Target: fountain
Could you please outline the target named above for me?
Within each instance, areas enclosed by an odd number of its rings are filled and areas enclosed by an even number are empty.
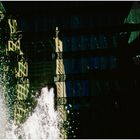
[[[5,136],[6,126],[7,122],[7,118],[6,109],[4,97],[3,93],[3,89],[0,84],[0,139],[3,139]]]
[[[59,116],[58,112],[54,109],[54,90],[52,87],[50,90],[46,87],[45,87],[43,88],[42,88],[40,97],[37,99],[38,101],[37,105],[34,111],[33,111],[25,122],[19,126],[13,123],[15,122],[12,121],[8,121],[7,122],[8,118],[6,114],[6,109],[3,96],[2,97],[3,93],[1,90],[0,99],[0,107],[1,111],[0,118],[0,138],[11,139],[34,139],[59,139],[60,131],[58,126],[59,124]]]

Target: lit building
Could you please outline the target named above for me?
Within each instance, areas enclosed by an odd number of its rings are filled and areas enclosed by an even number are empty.
[[[14,104],[14,120],[18,123],[22,122],[24,118],[25,118],[27,114],[26,114],[28,110],[27,109],[27,108],[23,102],[28,97],[29,91],[29,81],[27,77],[28,77],[28,64],[23,55],[24,55],[20,48],[20,44],[21,34],[18,34],[17,27],[17,23],[15,19],[8,19],[8,22],[10,30],[10,38],[8,42],[8,45],[6,49],[6,55],[9,55],[9,53],[16,56],[15,60],[13,60],[15,64],[14,65],[10,67],[8,66],[9,69],[7,75],[11,69],[12,68],[13,73],[13,77],[11,74],[8,76],[12,76],[16,82],[15,83],[15,99],[16,97]],[[9,62],[12,63],[12,60]],[[13,59],[12,57],[11,59]]]
[[[56,102],[57,106],[57,109],[59,113],[61,121],[60,121],[64,127],[64,124],[67,120],[67,116],[65,107],[66,103],[66,92],[65,79],[63,82],[62,79],[64,79],[65,75],[65,69],[63,59],[60,58],[59,54],[63,52],[63,45],[61,40],[60,40],[58,35],[59,33],[58,27],[56,27],[56,31],[55,44],[55,50],[56,54],[58,54],[56,61],[56,71],[54,77],[54,81],[56,85],[57,95],[57,99],[56,97],[57,103]],[[61,135],[60,137],[64,139],[68,137],[67,136],[66,128],[63,127],[59,130],[61,131]]]
[[[0,49],[3,51],[1,58],[3,57],[4,58],[4,62],[2,66],[3,68],[3,80],[5,81],[6,89],[6,95],[5,95],[10,109],[9,110],[11,116],[10,117],[14,119],[14,121],[18,124],[24,121],[28,112],[27,106],[26,106],[24,102],[27,98],[29,93],[29,89],[28,70],[28,64],[24,57],[24,54],[21,49],[20,46],[21,33],[17,30],[17,22],[15,19],[9,18],[8,19],[7,14],[4,20],[3,18],[5,24],[0,28],[4,29],[3,28],[5,29],[5,33],[3,30],[2,35],[4,35],[0,38],[4,39],[0,41],[3,43],[4,43],[4,47]]]

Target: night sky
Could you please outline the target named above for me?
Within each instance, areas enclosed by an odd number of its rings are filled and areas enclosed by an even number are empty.
[[[22,15],[31,16],[37,14],[42,14],[49,15],[54,14],[52,15],[62,14],[60,15],[67,14],[89,14],[93,15],[93,12],[104,13],[104,11],[108,11],[110,14],[114,12],[124,12],[131,7],[132,2],[121,2],[119,1],[115,2],[107,1],[109,2],[101,1],[97,2],[91,1],[85,2],[87,1],[68,1],[70,2],[62,1],[41,1],[42,2],[36,1],[31,1],[27,2],[23,1],[19,2],[20,1],[11,1],[13,2],[6,1],[8,2],[3,2],[3,4],[8,14],[9,13],[13,13],[11,14],[20,16]]]

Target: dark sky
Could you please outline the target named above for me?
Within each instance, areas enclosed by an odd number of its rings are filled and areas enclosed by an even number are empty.
[[[20,15],[28,16],[36,14],[44,14],[48,15],[53,14],[74,14],[72,13],[79,14],[91,14],[95,12],[103,13],[104,11],[108,11],[110,14],[112,11],[116,12],[120,12],[120,13],[125,11],[131,7],[132,2],[124,2],[116,1],[118,2],[108,1],[101,1],[97,2],[91,1],[58,1],[36,1],[16,1],[4,1],[6,2],[2,2],[7,12],[7,13],[11,13],[15,15]]]

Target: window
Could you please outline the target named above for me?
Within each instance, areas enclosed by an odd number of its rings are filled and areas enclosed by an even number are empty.
[[[90,64],[90,59],[88,57],[85,57],[81,58],[81,68],[80,68],[82,73],[86,73],[88,71]]]
[[[72,59],[64,59],[65,72],[67,74],[73,73],[72,72]]]
[[[80,73],[82,70],[82,64],[81,59],[77,58],[78,59],[72,59],[73,63],[72,65],[73,67],[73,72],[76,73]]]
[[[110,56],[110,69],[115,69],[117,66],[117,60],[116,56]]]
[[[82,35],[80,41],[81,45],[79,46],[81,46],[81,50],[86,50],[90,49],[91,45],[90,47],[90,38],[89,40],[90,36],[85,35],[87,36],[83,35]]]
[[[100,60],[101,58],[101,70],[103,70],[107,69],[107,57],[105,57],[101,56]]]
[[[81,84],[82,90],[81,88],[82,92],[81,90],[82,96],[88,96],[89,94],[89,82],[87,80],[83,80],[82,82],[81,80]]]
[[[97,48],[97,40],[95,36],[91,35],[90,42],[90,46],[91,50],[93,50]]]
[[[101,35],[99,37],[99,48],[105,48],[104,37],[105,36]]]
[[[90,59],[91,63],[90,61],[91,67],[91,69],[100,69],[100,57],[91,57],[91,61]]]
[[[72,91],[73,86],[72,85],[72,81],[66,81],[66,96],[68,97],[72,97],[73,92]]]
[[[67,51],[72,51],[72,40],[69,36],[69,38],[67,38],[66,47],[67,47]]]
[[[76,16],[72,16],[71,19],[71,27],[74,28],[79,28],[80,24],[80,17]]]

